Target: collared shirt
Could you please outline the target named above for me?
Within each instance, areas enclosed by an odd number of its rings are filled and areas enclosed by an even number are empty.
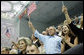
[[[35,36],[35,37],[39,38],[39,40],[43,42],[45,48],[46,54],[50,54],[61,53],[61,42],[62,38],[58,36],[54,35],[55,36],[49,36],[40,34],[37,30],[36,30],[34,34]]]
[[[36,40],[32,42],[35,44],[38,40]]]

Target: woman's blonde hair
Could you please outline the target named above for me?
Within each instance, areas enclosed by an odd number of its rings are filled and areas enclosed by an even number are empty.
[[[22,39],[26,44],[27,45],[31,45],[32,43],[32,41],[27,37],[20,37],[18,40],[18,45]]]

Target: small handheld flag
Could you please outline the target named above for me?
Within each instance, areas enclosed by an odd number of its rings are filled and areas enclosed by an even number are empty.
[[[30,15],[28,17],[30,22]]]
[[[34,2],[29,6],[28,11],[28,17],[36,8],[36,4]]]
[[[27,9],[28,17],[30,22],[30,15],[35,9],[36,11],[36,3],[34,1]]]

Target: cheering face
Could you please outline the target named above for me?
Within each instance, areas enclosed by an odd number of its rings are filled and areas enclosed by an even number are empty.
[[[55,30],[54,27],[49,27],[49,35],[52,36],[55,34]]]
[[[8,54],[9,51],[6,50],[6,48],[2,48],[1,50],[1,54]]]
[[[69,28],[67,26],[63,26],[63,30],[62,30],[64,34],[68,34],[69,32]]]
[[[19,49],[22,51],[26,50],[26,44],[22,39],[19,43]]]
[[[61,26],[58,26],[58,30],[61,30]]]
[[[27,46],[26,53],[27,54],[39,54],[39,52],[38,48],[34,45],[30,46]]]

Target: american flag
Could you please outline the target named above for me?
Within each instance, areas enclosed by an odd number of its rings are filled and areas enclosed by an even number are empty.
[[[9,29],[7,29],[5,35],[8,37],[10,37]]]
[[[36,9],[36,5],[34,1],[27,9],[28,9],[27,12],[28,12],[28,16]]]

